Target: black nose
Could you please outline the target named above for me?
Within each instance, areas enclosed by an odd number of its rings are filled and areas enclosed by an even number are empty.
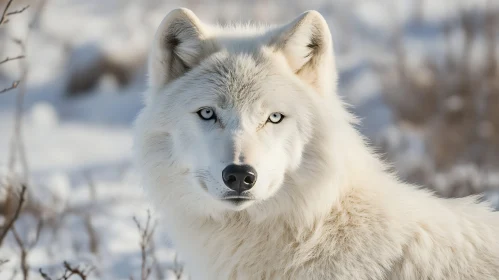
[[[252,167],[248,165],[242,165],[230,164],[222,171],[222,175],[225,185],[236,192],[241,193],[252,188],[255,184],[257,179],[257,174],[256,170]]]

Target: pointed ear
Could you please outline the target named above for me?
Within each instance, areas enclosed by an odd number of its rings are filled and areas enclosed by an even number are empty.
[[[208,30],[195,15],[192,11],[184,8],[180,8],[172,11],[165,16],[157,30],[155,35],[149,60],[149,72],[150,86],[154,88],[159,88],[184,74],[199,63],[204,58],[214,51],[214,47],[209,38]]]
[[[330,86],[336,83],[337,76],[333,53],[333,45],[330,32],[327,23],[320,13],[316,11],[307,11],[290,23],[277,30],[275,35],[272,37],[270,45],[277,51],[283,54],[291,69],[301,78],[321,91],[327,91],[326,87]]]

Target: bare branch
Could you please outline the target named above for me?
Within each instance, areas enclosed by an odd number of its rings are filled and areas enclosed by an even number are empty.
[[[155,244],[153,238],[156,226],[156,223],[153,223],[151,219],[151,215],[150,211],[147,211],[147,218],[145,226],[143,228],[142,226],[136,217],[132,217],[135,223],[139,232],[141,240],[140,242],[141,252],[141,273],[140,280],[147,280],[151,275],[153,267],[156,272],[156,276],[158,280],[165,278],[161,267],[156,257],[155,250]],[[177,257],[175,257],[174,263],[171,269],[177,277],[177,279],[181,279],[183,272],[183,266],[178,264]],[[132,280],[134,279],[131,275],[130,278]]]
[[[20,194],[20,198],[15,212],[11,220],[7,223],[5,227],[4,226],[2,232],[0,235],[0,245],[1,245],[8,232],[9,232],[18,218],[22,207],[25,201],[25,195],[26,189],[27,189],[25,185],[23,185]]]
[[[86,280],[88,276],[93,270],[95,268],[91,267],[87,268],[88,269],[83,269],[78,266],[77,267],[73,267],[66,261],[64,261],[63,265],[65,270],[62,276],[56,279],[59,280],[67,280],[71,278],[73,276],[77,276],[82,280]],[[43,272],[43,271],[40,267],[39,272],[39,273],[44,280],[53,280],[50,276]]]
[[[14,12],[9,12],[5,15],[7,16],[10,16],[15,14],[19,14],[23,12],[30,7],[30,5],[26,5],[26,6],[22,8],[20,10],[12,11]]]
[[[176,254],[174,260],[173,267],[173,271],[175,274],[177,278],[177,279],[181,279],[184,271],[183,267],[178,261],[178,254]]]
[[[52,280],[52,278],[47,275],[47,274],[43,272],[42,268],[39,268],[39,273],[44,280]]]
[[[27,91],[27,87],[26,83],[28,74],[28,65],[26,60],[20,60],[21,68],[21,74],[19,86],[19,89],[16,96],[16,105],[14,115],[14,125],[10,142],[10,151],[8,167],[10,173],[13,173],[16,162],[19,158],[22,167],[23,181],[28,181],[29,170],[28,165],[22,132],[22,128],[24,104],[24,99]],[[18,40],[14,40],[20,47],[24,56],[26,53],[26,46],[31,28],[29,28],[25,41]]]
[[[81,279],[82,280],[86,280],[88,275],[93,269],[92,267],[86,270],[79,267],[71,267],[71,265],[66,261],[65,260],[64,265],[65,269],[70,272],[70,274],[68,278],[62,278],[65,279],[69,279],[70,276],[75,275],[79,276]]]
[[[12,232],[14,235],[16,241],[21,250],[21,265],[20,263],[22,273],[23,275],[23,280],[28,280],[29,278],[29,265],[27,261],[28,251],[28,249],[23,240],[22,240],[14,226],[12,228]]]
[[[5,24],[8,22],[8,16],[9,16],[22,13],[23,12],[31,6],[29,5],[28,5],[18,10],[12,11],[13,12],[8,12],[8,10],[10,7],[13,1],[14,0],[9,0],[6,5],[2,13],[2,15],[0,19],[0,25]]]
[[[18,84],[19,86],[20,80],[15,80],[17,81],[14,81],[10,87],[2,89],[1,91],[0,89],[0,94],[4,93],[13,89],[17,88]]]
[[[0,64],[6,63],[6,62],[15,60],[25,58],[25,56],[24,55],[20,55],[15,57],[9,58],[11,57],[6,57],[4,60],[0,61]]]
[[[7,11],[12,3],[13,1],[14,0],[9,0],[6,5],[6,7],[5,7],[1,17],[0,20],[0,25],[4,24],[6,22],[7,16],[6,18],[7,12]]]
[[[135,223],[139,232],[141,239],[140,245],[141,249],[141,258],[142,262],[141,267],[141,280],[147,280],[151,273],[151,267],[147,265],[147,254],[151,245],[151,241],[154,233],[155,225],[151,226],[151,218],[150,211],[147,211],[147,218],[145,227],[143,229],[137,218],[133,217]]]
[[[43,227],[44,227],[44,220],[41,218],[43,217],[38,217],[39,220],[38,220],[35,234],[34,239],[30,242],[29,247],[30,249],[35,247],[34,246],[38,243]]]
[[[154,239],[151,240],[150,249],[150,253],[155,271],[156,271],[156,279],[159,280],[165,279],[163,269],[160,264],[157,258],[156,253],[156,246],[154,240]]]
[[[87,233],[89,237],[89,248],[92,253],[96,255],[99,253],[99,241],[98,234],[93,225],[91,212],[87,212],[83,214],[84,224],[85,227],[87,231]],[[97,199],[97,193],[95,184],[92,179],[90,174],[86,174],[86,176],[88,183],[91,201],[96,201]]]
[[[15,240],[19,247],[21,256],[20,257],[20,267],[24,280],[29,280],[30,266],[28,260],[28,255],[31,249],[35,246],[39,239],[42,227],[43,227],[43,220],[39,220],[36,230],[36,234],[34,240],[27,244],[20,236],[13,224],[11,230],[14,236]],[[23,186],[22,195],[24,193],[27,187]],[[19,206],[18,210],[21,208]],[[18,211],[15,212],[18,213]]]

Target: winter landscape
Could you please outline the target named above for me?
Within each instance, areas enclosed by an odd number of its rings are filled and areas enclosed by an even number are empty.
[[[205,22],[224,24],[234,21],[276,23],[285,23],[306,10],[315,9],[325,17],[331,29],[339,74],[339,93],[361,119],[359,129],[405,180],[430,188],[442,197],[459,197],[480,193],[499,210],[499,43],[499,2],[492,0],[339,0],[283,1],[250,0],[170,1],[146,0],[0,0],[0,171],[0,279],[188,279],[164,228],[157,226],[157,215],[147,202],[131,161],[133,120],[143,105],[142,96],[147,84],[146,61],[150,42],[159,23],[170,10],[180,6],[190,8]]]

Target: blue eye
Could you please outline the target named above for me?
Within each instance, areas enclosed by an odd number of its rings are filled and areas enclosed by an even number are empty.
[[[211,108],[201,108],[197,113],[200,118],[204,120],[209,120],[216,119],[216,116],[214,110]]]
[[[284,115],[280,114],[282,113],[275,112],[269,115],[267,122],[272,122],[270,123],[276,124],[280,123],[284,118]]]

